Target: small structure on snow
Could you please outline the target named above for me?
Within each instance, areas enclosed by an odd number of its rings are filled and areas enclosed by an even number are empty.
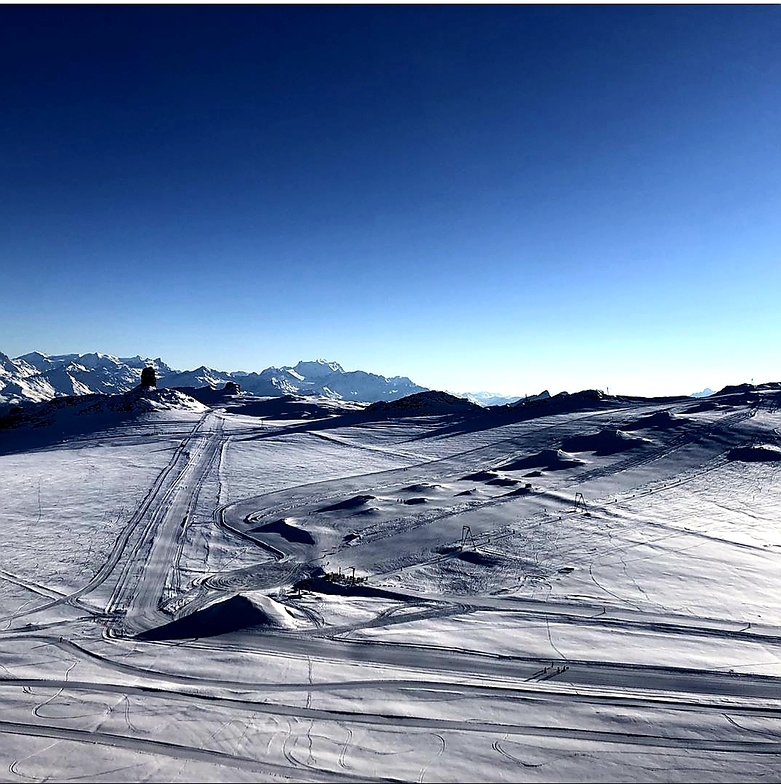
[[[156,388],[156,374],[154,368],[149,365],[142,370],[141,377],[141,386],[144,388]]]

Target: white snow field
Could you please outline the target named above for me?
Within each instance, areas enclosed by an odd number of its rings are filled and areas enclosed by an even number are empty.
[[[182,395],[134,414],[83,413],[77,429],[49,419],[0,430],[0,705],[0,778],[5,781],[594,781],[780,781],[781,765],[781,386],[764,384],[695,399],[630,399],[588,394],[501,409],[428,413],[324,409],[323,418],[289,416],[278,406],[262,417],[202,406]]]

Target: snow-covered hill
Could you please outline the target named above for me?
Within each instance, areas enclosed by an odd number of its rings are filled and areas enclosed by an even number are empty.
[[[413,394],[392,402],[381,401],[372,404],[365,411],[370,414],[379,414],[389,416],[421,416],[437,414],[462,413],[476,413],[481,410],[481,406],[475,402],[440,391],[425,391],[420,393]]]
[[[173,369],[159,358],[151,359],[138,356],[127,358],[97,353],[54,355],[33,352],[14,359],[0,353],[0,408],[27,402],[39,402],[57,397],[98,393],[113,394],[127,392],[139,384],[143,367],[154,366],[158,380],[158,387],[221,387],[228,381],[239,383],[243,391],[260,396],[280,396],[294,394],[317,395],[339,400],[369,402],[393,400],[426,390],[405,377],[387,377],[362,371],[346,371],[337,363],[323,360],[300,362],[294,367],[270,367],[260,372],[225,372],[202,366],[194,370],[182,371]]]

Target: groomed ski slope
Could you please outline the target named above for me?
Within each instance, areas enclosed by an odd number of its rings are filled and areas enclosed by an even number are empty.
[[[776,388],[712,398],[714,407],[693,402],[611,399],[562,414],[546,408],[531,418],[451,415],[305,420],[237,415],[223,409],[158,411],[106,423],[63,440],[0,434],[0,521],[5,535],[0,557],[0,748],[5,780],[238,781],[752,781],[781,779],[781,462],[772,456],[781,440]]]

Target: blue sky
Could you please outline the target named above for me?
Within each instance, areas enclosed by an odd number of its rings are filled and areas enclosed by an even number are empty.
[[[777,6],[694,6],[0,6],[0,349],[6,353],[94,351],[161,356],[173,366],[254,370],[319,357],[438,388],[523,394],[594,387],[635,394],[686,393],[731,382],[781,380],[779,306],[781,287],[781,9]]]

